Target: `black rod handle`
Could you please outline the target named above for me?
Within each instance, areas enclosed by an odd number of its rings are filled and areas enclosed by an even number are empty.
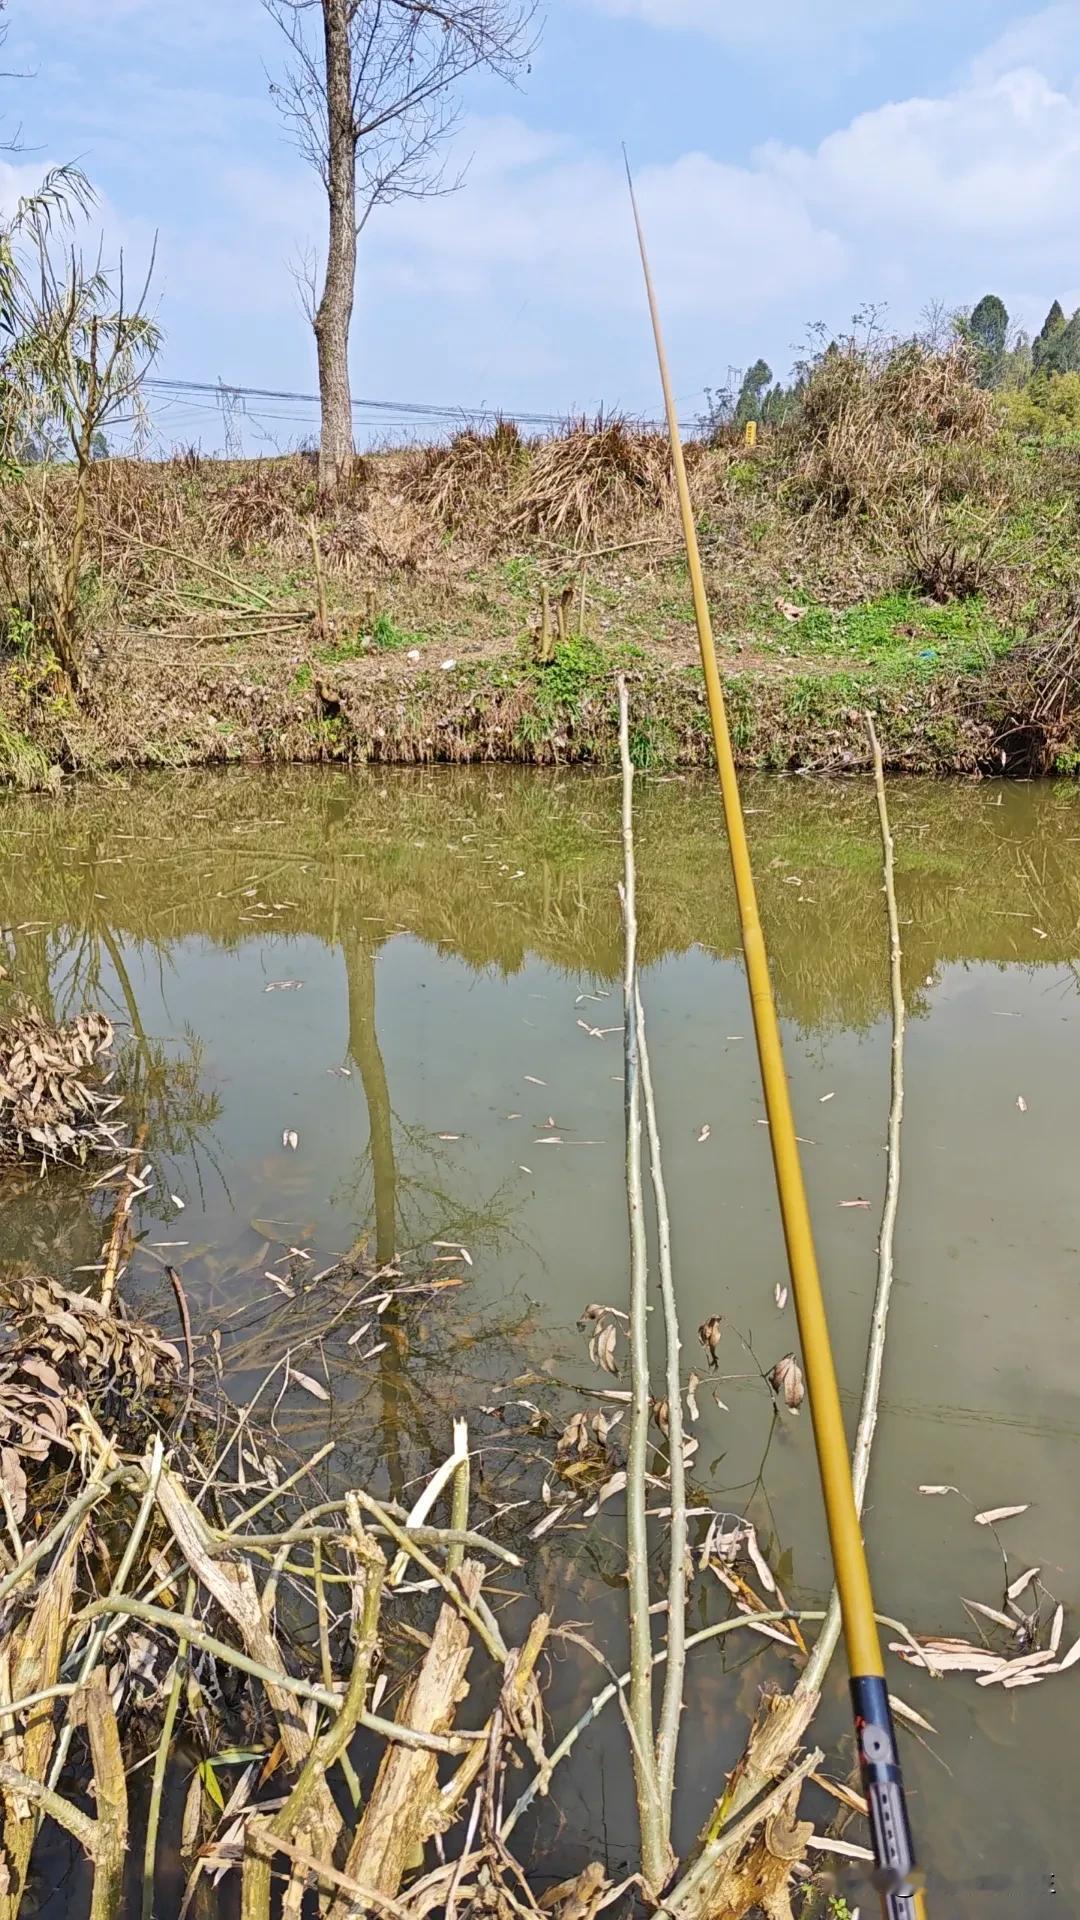
[[[877,1867],[872,1878],[879,1894],[884,1920],[926,1920],[922,1875],[917,1868],[886,1681],[880,1676],[852,1676],[850,1686],[862,1783],[868,1806],[872,1846]]]

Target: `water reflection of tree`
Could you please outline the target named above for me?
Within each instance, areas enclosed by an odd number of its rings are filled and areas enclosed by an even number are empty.
[[[354,1193],[370,1180],[377,1265],[389,1266],[403,1249],[415,1248],[433,1238],[454,1239],[474,1252],[495,1247],[510,1235],[511,1206],[502,1190],[478,1207],[467,1204],[445,1181],[438,1144],[424,1128],[402,1122],[394,1110],[376,1020],[376,962],[380,942],[367,927],[340,923],[335,910],[332,930],[339,935],[346,969],[348,1009],[347,1053],[358,1074],[367,1110],[368,1140],[349,1183]],[[384,1468],[394,1497],[404,1498],[408,1474],[404,1436],[423,1437],[428,1467],[436,1464],[445,1441],[445,1409],[431,1402],[431,1389],[423,1390],[413,1374],[410,1316],[392,1305],[381,1321],[382,1350],[378,1357],[378,1418]],[[406,1171],[400,1165],[398,1143],[405,1149]]]
[[[393,1260],[398,1244],[397,1206],[398,1184],[393,1132],[394,1122],[385,1066],[378,1038],[375,1016],[375,948],[370,938],[362,932],[348,935],[343,942],[348,988],[348,1054],[360,1075],[369,1121],[368,1151],[374,1195],[376,1256],[380,1265]]]
[[[59,1024],[91,1006],[101,1006],[118,1024],[118,1043],[115,1056],[116,1089],[124,1095],[124,1116],[133,1137],[145,1136],[149,1151],[159,1159],[188,1159],[201,1185],[203,1156],[216,1166],[211,1133],[222,1109],[218,1095],[204,1087],[202,1041],[187,1027],[178,1043],[170,1044],[148,1031],[123,940],[109,920],[106,905],[93,881],[99,876],[95,859],[83,865],[90,887],[73,874],[60,902],[61,916],[55,924],[25,923],[6,930],[5,943],[8,954],[5,1000],[9,1005],[22,998],[37,1006],[45,1018]],[[169,949],[164,941],[147,935],[138,945],[153,954],[163,984]]]

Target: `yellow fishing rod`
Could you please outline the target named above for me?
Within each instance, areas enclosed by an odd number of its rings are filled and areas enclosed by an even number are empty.
[[[847,1441],[765,947],[682,446],[658,306],[639,209],[627,159],[627,174],[659,365],[724,810],[775,1174],[845,1641],[861,1775],[868,1804],[878,1888],[885,1920],[926,1920],[921,1875],[917,1871],[876,1620],[867,1559],[853,1487]]]

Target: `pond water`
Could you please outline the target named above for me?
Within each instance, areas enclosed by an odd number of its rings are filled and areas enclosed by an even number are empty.
[[[609,778],[492,770],[363,773],[328,770],[154,776],[51,798],[0,799],[0,916],[10,980],[56,1014],[100,1004],[123,1026],[157,1180],[125,1288],[133,1305],[176,1327],[163,1261],[179,1266],[198,1328],[215,1327],[238,1400],[292,1342],[316,1357],[333,1312],[316,1291],[288,1300],[264,1274],[312,1272],[360,1240],[379,1255],[448,1241],[447,1273],[466,1280],[365,1370],[336,1347],[329,1404],[292,1396],[282,1414],[301,1447],[336,1438],[340,1472],[375,1470],[399,1490],[445,1455],[452,1412],[470,1408],[493,1485],[501,1469],[497,1427],[479,1408],[591,1377],[576,1321],[588,1301],[624,1302],[618,788]],[[961,1595],[1001,1605],[1002,1556],[974,1510],[1030,1502],[1002,1531],[1012,1575],[1033,1564],[1066,1611],[1066,1645],[1080,1633],[1079,1371],[1080,795],[1071,787],[898,783],[891,790],[909,1018],[903,1175],[893,1316],[867,1526],[879,1606],[921,1631],[970,1632]],[[719,806],[709,781],[641,779],[636,797],[643,988],[664,1138],[682,1322],[692,1364],[699,1321],[724,1315],[722,1408],[703,1390],[694,1483],[711,1503],[751,1515],[794,1604],[819,1605],[830,1577],[807,1418],[777,1420],[743,1340],[766,1369],[796,1342],[792,1309],[775,1304],[784,1265]],[[840,1374],[853,1410],[873,1289],[889,1067],[888,978],[877,819],[869,787],[762,779],[745,792]],[[891,1685],[938,1730],[904,1744],[913,1818],[940,1915],[1080,1913],[1080,1854],[1069,1836],[1074,1792],[1076,1670],[1015,1693],[909,1671],[891,1660]],[[735,1635],[692,1656],[676,1840],[685,1848],[737,1755],[760,1685],[791,1676],[780,1652]],[[622,1728],[611,1715],[579,1742],[534,1841],[559,1878],[600,1854],[615,1871],[632,1855],[634,1824]],[[607,1530],[582,1524],[536,1543],[533,1588],[562,1617],[584,1621],[614,1661],[624,1649],[618,1564]],[[61,1275],[98,1260],[102,1225],[83,1191],[52,1184],[9,1194],[0,1221],[0,1258],[32,1260]],[[547,1704],[564,1727],[597,1687],[597,1668],[568,1659],[556,1668]],[[839,1666],[821,1720],[835,1743],[846,1726]],[[695,1597],[695,1624],[717,1615],[722,1597]],[[951,1483],[963,1494],[924,1498],[920,1483]]]

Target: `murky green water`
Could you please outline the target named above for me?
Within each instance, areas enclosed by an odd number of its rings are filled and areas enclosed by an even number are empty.
[[[133,1300],[174,1322],[162,1261],[179,1264],[200,1326],[217,1326],[241,1397],[291,1340],[316,1345],[335,1308],[317,1295],[287,1301],[263,1276],[295,1245],[321,1265],[365,1235],[379,1252],[444,1239],[470,1248],[469,1283],[370,1367],[336,1362],[333,1404],[283,1411],[301,1445],[336,1436],[343,1470],[372,1463],[402,1483],[444,1452],[452,1407],[487,1405],[523,1377],[586,1377],[575,1322],[585,1302],[626,1296],[620,1044],[617,788],[603,778],[521,775],[502,770],[368,775],[325,771],[160,777],[60,798],[0,800],[0,916],[12,978],[55,1011],[101,1003],[126,1024],[159,1187],[127,1285]],[[1077,1276],[1080,1272],[1080,795],[1069,788],[913,785],[892,788],[910,1022],[898,1278],[868,1528],[880,1605],[921,1631],[969,1629],[959,1595],[1001,1604],[1001,1557],[960,1499],[920,1499],[918,1483],[955,1482],[977,1506],[1032,1502],[1004,1533],[1014,1572],[1034,1563],[1080,1634]],[[644,991],[663,1122],[684,1330],[720,1311],[768,1367],[795,1341],[792,1314],[773,1301],[784,1266],[718,807],[707,782],[640,783],[638,825]],[[887,977],[876,815],[866,786],[764,781],[746,794],[842,1381],[857,1389],[873,1280],[888,1072]],[[1079,1670],[1012,1694],[904,1671],[894,1661],[893,1686],[939,1729],[927,1746],[907,1743],[914,1819],[942,1911],[964,1916],[1080,1912],[1080,1863],[1070,1830]],[[742,1377],[703,1401],[696,1478],[712,1502],[751,1513],[799,1601],[813,1606],[829,1582],[807,1419],[776,1426],[759,1380]],[[783,1662],[745,1645],[699,1652],[691,1673],[678,1841],[687,1844],[741,1744],[747,1709]],[[622,1730],[612,1717],[581,1742],[559,1785],[560,1836],[540,1838],[560,1874],[604,1853],[614,1870],[633,1852]],[[9,1195],[0,1222],[0,1253],[64,1270],[97,1260],[102,1228],[85,1195],[50,1187]],[[534,1581],[546,1603],[593,1625],[615,1659],[622,1646],[615,1562],[585,1530],[540,1542]],[[563,1725],[595,1690],[595,1668],[558,1667],[549,1704]],[[721,1370],[746,1376],[746,1353],[729,1337]],[[839,1672],[825,1728],[844,1725]]]

